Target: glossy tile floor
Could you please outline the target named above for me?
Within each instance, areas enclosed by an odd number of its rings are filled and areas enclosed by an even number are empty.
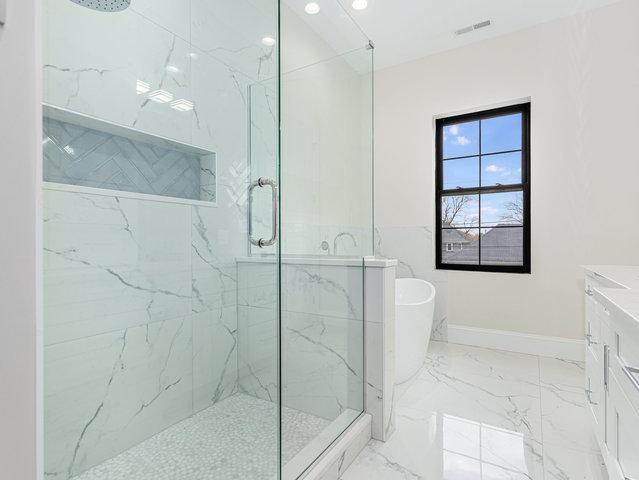
[[[426,364],[414,378],[396,388],[396,431],[387,443],[372,441],[343,475],[342,480],[444,479],[449,480],[517,480],[534,479],[557,480],[606,480],[603,463],[587,419],[583,387],[584,365],[580,363],[437,342],[432,342]]]

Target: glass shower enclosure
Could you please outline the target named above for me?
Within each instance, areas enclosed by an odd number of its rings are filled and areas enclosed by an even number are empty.
[[[56,480],[298,479],[364,410],[364,257],[372,254],[372,45],[338,1],[318,2],[319,12],[309,15],[305,0],[44,0],[44,98],[43,140],[44,168],[45,478]]]

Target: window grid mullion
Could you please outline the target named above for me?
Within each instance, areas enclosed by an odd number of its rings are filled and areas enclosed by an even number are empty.
[[[469,195],[478,195],[481,193],[488,194],[492,193],[511,192],[521,191],[525,189],[525,184],[510,184],[512,185],[507,185],[479,187],[477,188],[473,187],[458,189],[439,190],[439,194],[442,196]]]
[[[477,157],[481,155],[486,156],[493,156],[512,153],[523,152],[523,148],[520,149],[501,151],[487,153],[483,154],[480,152],[476,154],[463,156],[443,158],[442,154],[442,162],[445,162],[453,160],[459,160],[473,158]]]
[[[481,265],[481,232],[482,222],[481,218],[482,216],[481,212],[482,194],[478,193],[479,210],[478,213],[479,216],[478,221],[479,230],[478,231],[478,265]],[[479,123],[479,163],[479,187],[482,188],[482,121],[480,118]]]

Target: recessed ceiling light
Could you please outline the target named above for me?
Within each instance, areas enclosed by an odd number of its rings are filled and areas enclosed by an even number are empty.
[[[169,92],[162,90],[156,90],[148,94],[148,98],[153,101],[159,103],[167,103],[173,100],[173,94]]]
[[[187,111],[193,110],[194,106],[194,103],[185,99],[178,99],[180,100],[176,100],[171,103],[171,107],[176,110],[184,112]]]
[[[352,8],[356,10],[362,10],[367,8],[368,4],[368,0],[353,0],[352,4]]]
[[[270,47],[275,45],[276,41],[273,37],[267,36],[261,40],[261,43],[266,46]]]
[[[320,12],[320,7],[318,3],[314,2],[309,2],[305,7],[305,12],[308,14],[312,15],[316,14]]]
[[[172,73],[179,73],[180,71],[180,70],[177,66],[173,65],[167,65],[166,70]]]
[[[146,82],[139,80],[137,80],[136,85],[136,93],[139,95],[147,93],[150,91],[150,85]]]
[[[188,55],[190,58],[195,60],[198,59],[199,55],[198,54],[194,52],[190,52]]]

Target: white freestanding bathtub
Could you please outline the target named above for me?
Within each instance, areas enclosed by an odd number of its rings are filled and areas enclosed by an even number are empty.
[[[430,338],[433,321],[435,296],[436,292],[434,286],[425,280],[410,278],[396,279],[396,324],[395,339],[396,383],[404,382],[417,373],[424,362]]]

